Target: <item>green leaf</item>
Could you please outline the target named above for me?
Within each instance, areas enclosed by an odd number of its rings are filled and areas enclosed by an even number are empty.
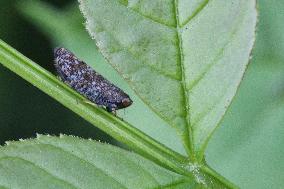
[[[163,167],[182,175],[186,176],[191,181],[203,186],[222,188],[235,188],[233,184],[232,184],[206,165],[200,164],[194,164],[188,161],[186,158],[164,146],[154,140],[127,123],[109,113],[101,108],[84,102],[86,99],[77,93],[57,79],[51,74],[24,56],[2,41],[0,39],[0,62],[5,66],[37,87],[79,115],[83,118],[107,133],[119,141],[127,145],[137,152]],[[7,166],[11,168],[15,162]],[[8,176],[8,178],[4,177],[4,181],[11,177]],[[24,176],[23,172],[18,174]],[[38,176],[37,172],[34,178]],[[13,152],[16,153],[17,149]],[[72,167],[68,165],[69,168]]]
[[[225,186],[217,182],[213,179],[206,181],[206,177],[196,170],[192,170],[196,176],[198,175],[200,180],[180,175],[165,169],[138,155],[107,144],[103,144],[90,140],[85,140],[74,137],[61,135],[60,138],[56,137],[38,135],[36,139],[24,140],[17,142],[7,142],[6,146],[0,148],[0,186],[7,188],[103,188],[129,188],[133,189],[166,188],[178,189],[187,188],[202,188],[206,186],[209,188],[225,188]]]
[[[161,163],[170,168],[170,167],[178,172],[185,172],[182,164],[185,163],[185,158],[179,154],[162,145],[119,118],[99,107],[95,105],[87,103],[85,98],[60,81],[56,77],[33,62],[15,50],[4,42],[0,40],[0,62],[9,69],[28,81],[61,103],[68,108],[76,113],[89,122],[107,133],[117,140],[126,144],[149,158]],[[161,160],[164,159],[164,164]]]
[[[129,83],[138,96],[159,116],[171,125],[181,137],[188,154],[192,159],[202,160],[205,147],[210,137],[222,118],[234,95],[245,71],[253,44],[256,19],[255,1],[240,0],[191,1],[153,1],[149,0],[137,1],[109,0],[80,0],[80,7],[86,19],[87,28],[91,36],[96,39],[98,47],[106,58]],[[192,8],[188,9],[192,2]]]
[[[180,186],[194,188],[199,185],[185,177],[167,170],[140,156],[134,153],[128,152],[107,144],[103,144],[89,140],[84,140],[74,137],[66,136],[62,135],[60,138],[47,136],[39,136],[35,139],[16,142],[8,142],[6,146],[0,148],[0,186],[8,188],[99,188],[131,188],[135,189],[152,188],[180,188]]]
[[[83,17],[79,9],[77,4],[71,5],[62,10],[57,10],[52,6],[41,1],[26,1],[19,3],[18,8],[23,15],[31,22],[40,28],[42,32],[46,33],[52,41],[55,46],[63,46],[71,50],[79,57],[94,68],[98,72],[128,93],[134,101],[135,103],[126,109],[118,112],[118,116],[126,120],[134,126],[161,143],[175,151],[185,155],[187,155],[183,147],[181,139],[177,134],[174,128],[166,126],[168,124],[152,113],[152,112],[137,96],[130,88],[126,82],[106,61],[98,51],[96,45],[89,36],[83,24]],[[143,116],[137,116],[142,112],[143,112]]]

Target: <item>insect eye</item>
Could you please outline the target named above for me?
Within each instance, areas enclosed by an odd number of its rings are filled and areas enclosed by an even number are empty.
[[[124,98],[122,101],[122,105],[125,107],[127,107],[131,105],[132,104],[132,100],[128,98]]]

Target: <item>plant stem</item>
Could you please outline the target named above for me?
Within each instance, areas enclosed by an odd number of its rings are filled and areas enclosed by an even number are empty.
[[[204,165],[200,167],[200,170],[205,173],[206,173],[217,180],[228,188],[235,189],[236,189],[240,188],[225,178],[210,167],[208,165]]]
[[[163,145],[132,126],[128,123],[116,117],[112,114],[97,106],[86,102],[86,98],[85,98],[59,80],[52,74],[41,67],[17,51],[1,40],[0,41],[0,63],[47,94],[52,97],[71,110],[92,124],[105,132],[117,140],[127,145],[143,156],[148,158],[162,166],[175,172],[189,177],[194,178],[193,173],[188,169],[188,165],[191,165],[187,158]],[[231,183],[224,178],[208,167],[204,166],[200,170],[211,176],[223,183],[230,188],[235,188]]]
[[[86,103],[87,99],[79,94],[59,80],[52,74],[18,52],[0,39],[0,61],[3,65],[23,78],[47,94],[52,97],[71,110],[95,126],[99,128],[120,142],[124,143],[141,154],[163,165],[168,167],[177,172],[181,172],[180,166],[181,162],[186,162],[186,157],[185,157],[161,144],[124,121],[103,109],[92,104]]]

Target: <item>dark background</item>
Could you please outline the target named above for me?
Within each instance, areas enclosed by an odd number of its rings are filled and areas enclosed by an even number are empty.
[[[16,140],[20,138],[27,138],[34,137],[36,133],[47,134],[54,134],[58,135],[59,133],[70,134],[87,138],[91,137],[97,139],[104,141],[112,141],[105,134],[88,123],[36,88],[15,74],[0,65],[0,143],[2,144],[8,140]],[[48,36],[44,34],[27,19],[23,17],[19,10],[19,5],[17,0],[0,0],[0,38],[23,54],[50,71],[55,72],[53,65],[53,46]],[[74,1],[68,0],[45,0],[50,3],[59,8],[67,6]]]

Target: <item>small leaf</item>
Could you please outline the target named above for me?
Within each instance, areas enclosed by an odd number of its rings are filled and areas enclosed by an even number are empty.
[[[93,141],[80,139],[75,137],[65,136],[61,136],[60,138],[47,136],[38,136],[37,139],[14,142],[10,142],[4,147],[0,147],[0,186],[8,188],[91,188],[124,188],[140,189],[157,188],[175,188],[198,187],[197,183],[185,177],[169,171],[136,154],[112,146],[107,144],[103,144]]]
[[[107,59],[130,84],[133,89],[148,106],[159,116],[175,128],[181,137],[189,155],[197,155],[199,161],[201,161],[207,142],[223,116],[235,93],[244,73],[254,41],[254,33],[256,22],[256,16],[255,1],[240,0],[236,1],[231,0],[227,1],[219,0],[211,1],[201,0],[191,1],[179,0],[156,1],[146,0],[142,1],[102,0],[80,0],[81,9],[87,20],[87,28],[92,37],[96,39],[98,47]]]

